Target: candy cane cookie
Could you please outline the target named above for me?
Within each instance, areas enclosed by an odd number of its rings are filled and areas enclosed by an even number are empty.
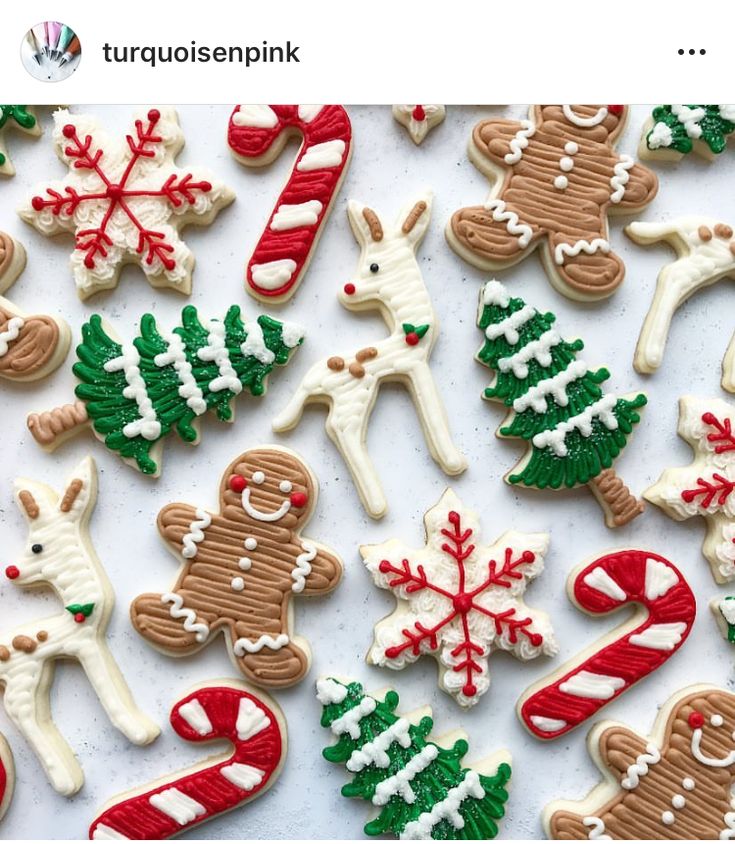
[[[255,693],[244,684],[235,681],[223,680],[199,685],[175,703],[170,716],[172,727],[179,736],[190,742],[207,742],[226,739],[234,745],[234,750],[210,757],[199,763],[117,796],[104,807],[89,828],[89,840],[119,839],[159,840],[173,837],[219,815],[239,807],[263,794],[277,780],[285,758],[287,737],[285,721],[277,704],[261,692]]]
[[[302,143],[290,174],[247,265],[246,272],[246,288],[257,300],[282,303],[292,297],[305,274],[349,165],[352,148],[352,132],[350,120],[344,107],[337,105],[238,105],[233,112],[228,126],[228,143],[235,157],[247,167],[261,167],[277,159],[290,137],[301,136]]]
[[[564,735],[598,712],[601,708],[659,667],[677,652],[689,634],[696,614],[696,603],[691,588],[677,568],[662,556],[642,550],[618,550],[583,564],[569,575],[567,590],[570,600],[581,610],[591,615],[604,615],[631,604],[637,605],[636,611],[629,620],[584,650],[550,675],[528,688],[518,701],[517,712],[520,720],[532,734],[541,739],[552,739]]]
[[[15,772],[13,758],[11,750],[5,738],[0,733],[0,819],[2,819],[7,811],[11,802],[14,790],[15,780]]]

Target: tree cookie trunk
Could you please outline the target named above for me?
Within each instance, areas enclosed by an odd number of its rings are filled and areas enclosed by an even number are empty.
[[[77,401],[71,404],[67,404],[46,412],[30,414],[27,420],[27,425],[34,439],[44,448],[48,450],[53,450],[65,440],[89,424],[86,406],[83,401]]]
[[[612,468],[608,468],[589,481],[589,485],[605,513],[605,520],[608,527],[612,528],[622,526],[630,522],[643,512],[645,508],[645,503],[634,496]]]

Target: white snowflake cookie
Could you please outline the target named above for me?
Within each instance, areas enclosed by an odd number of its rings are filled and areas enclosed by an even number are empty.
[[[492,546],[481,545],[476,539],[480,526],[477,514],[464,506],[452,489],[447,489],[438,503],[425,514],[426,545],[419,549],[410,548],[395,538],[379,545],[361,546],[360,553],[377,586],[394,591],[398,603],[395,611],[375,626],[374,641],[368,655],[368,663],[400,670],[426,653],[435,657],[441,666],[440,686],[462,706],[473,706],[490,686],[488,660],[493,650],[504,650],[525,661],[543,654],[554,656],[558,649],[547,613],[527,607],[522,598],[528,583],[541,573],[549,535],[508,531]]]
[[[195,258],[178,233],[185,224],[210,225],[217,213],[234,199],[234,192],[203,167],[177,167],[174,160],[184,146],[184,137],[175,111],[152,109],[135,119],[133,132],[122,138],[112,138],[94,117],[57,110],[53,138],[58,157],[70,170],[64,179],[38,185],[31,199],[19,209],[20,217],[47,236],[73,232],[76,246],[70,258],[79,297],[85,299],[100,290],[115,288],[122,267],[129,263],[139,264],[153,287],[168,287],[188,296],[191,291],[191,279]]]

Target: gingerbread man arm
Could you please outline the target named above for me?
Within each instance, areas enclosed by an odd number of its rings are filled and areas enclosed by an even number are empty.
[[[635,209],[640,209],[652,201],[658,191],[658,179],[654,172],[640,164],[634,164],[627,172],[629,178],[625,185],[625,190],[623,196],[616,205],[612,206],[613,212],[616,208]]]
[[[507,168],[511,162],[505,156],[519,156],[527,144],[524,133],[528,133],[529,121],[493,120],[481,121],[474,129],[472,136],[472,151],[488,159],[494,167]],[[476,164],[482,164],[473,158]]]
[[[163,508],[159,513],[157,520],[157,524],[159,532],[164,541],[181,556],[188,544],[184,542],[184,538],[190,535],[196,527],[196,523],[201,521],[199,514],[204,512],[190,505],[181,503],[173,503]]]
[[[656,748],[639,735],[626,727],[615,725],[603,730],[596,742],[596,748],[593,755],[620,780],[633,775],[637,771],[639,776],[643,772],[642,767],[654,757],[658,756],[658,748]]]
[[[310,563],[311,571],[305,578],[305,584],[302,594],[307,595],[325,594],[331,592],[340,582],[343,571],[341,562],[335,555],[323,547],[315,545],[316,555]]]

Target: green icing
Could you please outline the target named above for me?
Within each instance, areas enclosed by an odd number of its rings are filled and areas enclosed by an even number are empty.
[[[727,142],[727,136],[735,131],[735,122],[727,119],[720,114],[720,105],[689,105],[684,107],[691,109],[704,109],[704,114],[695,124],[702,130],[699,139],[690,137],[683,122],[672,111],[672,105],[661,105],[654,109],[652,115],[654,127],[658,124],[663,124],[671,130],[671,138],[668,143],[657,145],[651,143],[653,128],[646,136],[647,147],[652,150],[663,148],[673,149],[685,155],[692,151],[695,140],[700,140],[708,146],[712,153],[719,154],[725,149]]]
[[[729,643],[735,644],[735,624],[730,623],[725,616],[724,612],[722,610],[722,604],[726,602],[735,602],[735,597],[729,596],[720,601],[720,612],[726,624],[727,630],[727,634],[726,638]]]
[[[143,473],[155,474],[159,467],[149,454],[155,444],[173,430],[186,442],[195,442],[199,437],[194,422],[199,415],[211,409],[221,421],[230,421],[233,416],[232,402],[237,393],[229,389],[211,390],[212,382],[221,375],[217,361],[200,359],[198,352],[208,346],[208,329],[200,322],[196,307],[189,305],[182,310],[182,325],[172,331],[181,338],[186,361],[207,408],[200,407],[198,412],[190,406],[181,373],[173,363],[156,363],[156,356],[169,352],[169,343],[160,332],[153,314],[142,315],[139,335],[133,342],[140,358],[138,368],[160,427],[160,434],[149,440],[142,435],[127,436],[122,429],[141,418],[139,404],[130,393],[128,380],[123,370],[107,371],[104,365],[123,354],[123,347],[105,332],[100,315],[93,315],[82,328],[82,342],[77,348],[78,361],[72,368],[80,382],[76,388],[76,396],[85,402],[92,424],[107,446],[126,459],[134,461]],[[267,377],[275,366],[287,364],[293,351],[303,340],[291,331],[286,338],[292,345],[284,341],[284,324],[265,315],[256,318],[264,340],[259,354],[243,353],[241,346],[248,338],[248,332],[241,319],[239,306],[232,305],[224,318],[227,358],[243,391],[259,396],[265,392]]]
[[[390,763],[383,767],[372,763],[355,772],[352,781],[342,788],[342,795],[372,801],[379,785],[403,770],[427,745],[437,750],[436,758],[409,780],[414,799],[399,791],[379,806],[379,815],[363,828],[367,835],[402,834],[406,826],[444,800],[451,790],[459,786],[471,770],[462,766],[462,760],[468,749],[467,741],[460,739],[448,750],[426,740],[433,727],[433,719],[427,716],[408,728],[409,745],[404,748],[405,741],[394,741],[385,749]],[[458,812],[464,822],[460,829],[446,817],[440,818],[431,828],[430,837],[435,840],[479,840],[495,838],[498,833],[497,821],[503,817],[508,794],[505,788],[512,775],[509,764],[501,763],[493,776],[478,775],[484,796],[466,795],[459,805]],[[389,691],[382,702],[377,700],[374,710],[359,720],[359,736],[356,740],[347,732],[342,732],[336,744],[322,750],[324,757],[331,762],[345,764],[353,753],[374,740],[400,719],[395,713],[400,697],[393,691]],[[357,681],[347,684],[332,680],[333,685],[346,690],[345,699],[338,703],[325,703],[321,719],[322,727],[331,727],[334,722],[369,697]]]
[[[569,377],[568,383],[555,386],[554,394],[545,391],[537,398],[536,407],[529,404],[511,415],[499,432],[502,437],[518,437],[530,443],[531,450],[520,471],[507,477],[510,483],[535,487],[558,489],[587,483],[605,469],[610,468],[625,446],[634,426],[640,419],[638,410],[646,404],[646,396],[640,394],[631,399],[619,398],[611,409],[618,426],[612,430],[597,416],[593,416],[589,435],[575,428],[564,436],[565,455],[561,456],[549,445],[539,448],[531,442],[536,435],[554,428],[606,396],[601,386],[611,375],[605,367]],[[497,373],[494,381],[484,392],[485,398],[501,402],[509,409],[541,382],[565,372],[585,346],[581,340],[567,341],[560,339],[546,348],[546,356],[530,357],[526,362],[527,373],[499,363],[509,358],[554,329],[555,314],[536,312],[515,330],[486,339],[477,359]],[[484,333],[489,326],[499,325],[527,305],[521,298],[507,296],[501,285],[492,289],[503,291],[483,302],[478,323]]]
[[[18,124],[21,128],[28,129],[34,128],[36,124],[36,119],[34,115],[27,111],[27,107],[23,105],[0,105],[0,130],[11,120]],[[7,161],[6,157],[0,152],[0,167]]]

